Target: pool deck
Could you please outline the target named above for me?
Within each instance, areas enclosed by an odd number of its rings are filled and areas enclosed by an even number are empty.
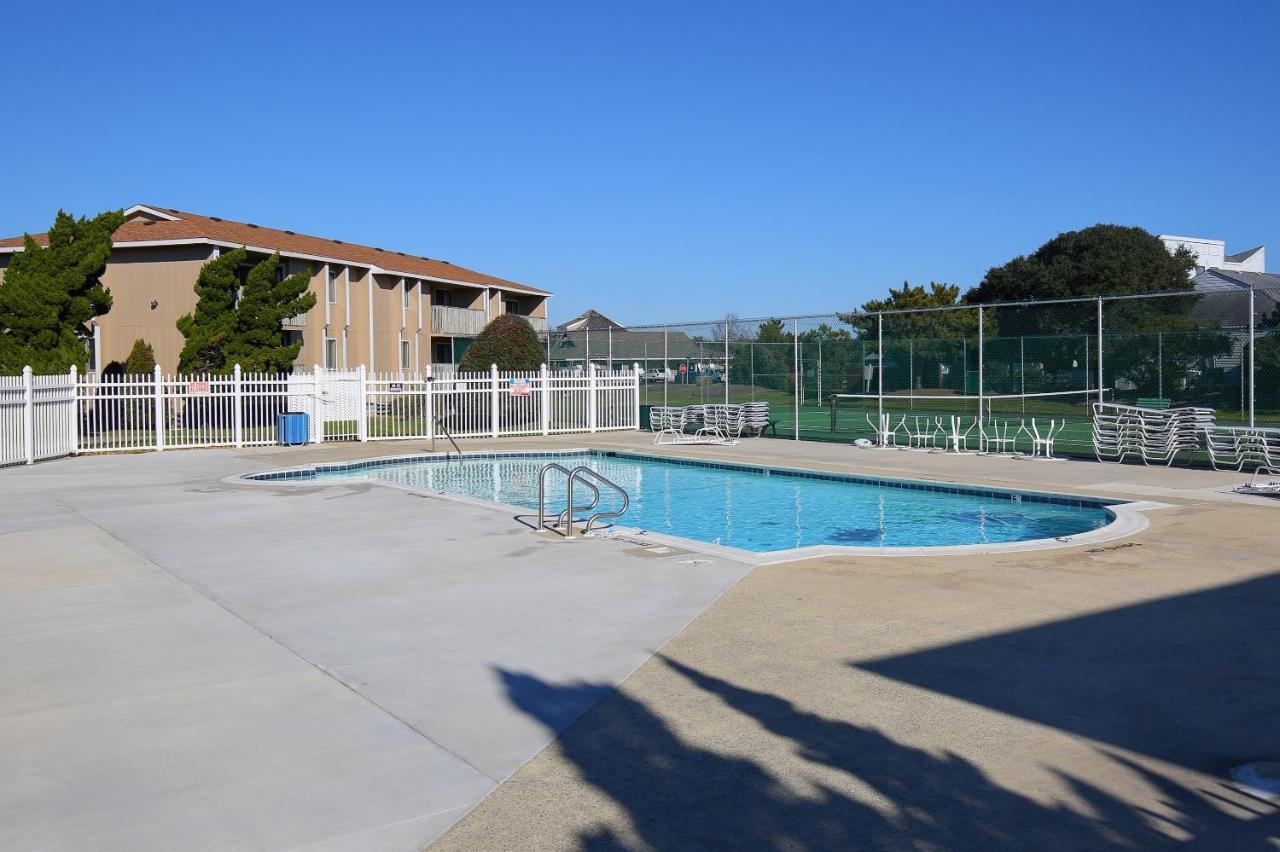
[[[0,846],[6,848],[183,849],[415,849],[438,838],[439,849],[685,848],[1065,849],[1142,848],[1185,840],[1202,849],[1259,849],[1280,830],[1278,809],[1229,788],[1224,774],[1236,761],[1280,757],[1280,504],[1228,493],[1241,474],[903,452],[759,439],[734,447],[662,447],[660,453],[1162,502],[1144,532],[1107,544],[997,555],[825,558],[753,568],[729,558],[652,553],[620,540],[565,542],[534,534],[495,510],[368,485],[228,485],[235,473],[423,451],[425,441],[76,458],[0,472],[0,672],[10,686],[0,704]],[[587,447],[651,450],[649,435],[614,433],[464,443],[503,450]]]

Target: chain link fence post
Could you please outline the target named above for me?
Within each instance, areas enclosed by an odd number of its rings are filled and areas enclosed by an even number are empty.
[[[800,440],[800,393],[802,377],[801,372],[798,327],[798,317],[793,317],[793,369],[794,391],[794,425],[793,434],[796,441]]]
[[[1105,384],[1104,377],[1103,332],[1104,328],[1103,311],[1103,301],[1101,297],[1096,300],[1097,322],[1097,371],[1098,403],[1105,402],[1103,389]]]
[[[877,356],[876,363],[877,385],[877,402],[878,424],[884,424],[884,404],[883,371],[884,364],[883,353],[883,312],[877,312]]]
[[[1250,286],[1249,299],[1248,324],[1249,328],[1248,337],[1249,354],[1248,363],[1249,391],[1248,408],[1249,425],[1252,429],[1255,425],[1256,382],[1255,367],[1256,320],[1255,315],[1255,289]]]

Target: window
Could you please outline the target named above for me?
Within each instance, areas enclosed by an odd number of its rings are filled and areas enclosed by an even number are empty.
[[[434,305],[447,306],[453,306],[453,292],[448,290],[441,290],[437,289],[432,292],[432,302]]]
[[[434,344],[434,355],[433,362],[439,364],[448,364],[452,363],[452,344],[449,342],[438,342]]]
[[[503,303],[505,313],[519,315],[521,312],[519,302],[516,300],[504,300]]]
[[[323,355],[324,359],[324,365],[326,369],[336,369],[338,366],[337,351],[337,340],[334,338],[325,338]]]
[[[338,271],[330,266],[326,266],[327,272],[326,294],[328,303],[333,304],[337,303],[337,283]]]
[[[411,283],[406,281],[402,286],[402,309],[408,310],[410,306],[410,301]]]
[[[409,340],[400,340],[400,361],[401,369],[408,369],[411,367],[410,344]]]

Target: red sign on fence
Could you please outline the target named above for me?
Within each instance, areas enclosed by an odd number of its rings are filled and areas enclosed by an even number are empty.
[[[688,368],[686,363],[681,363],[678,369],[679,373],[684,374],[688,373]]]

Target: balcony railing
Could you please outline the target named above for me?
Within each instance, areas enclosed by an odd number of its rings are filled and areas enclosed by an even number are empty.
[[[486,323],[486,315],[484,311],[438,305],[431,305],[431,330],[436,333],[475,336],[483,329]]]
[[[545,317],[529,316],[524,317],[530,323],[536,332],[543,333],[548,330],[548,321]]]

